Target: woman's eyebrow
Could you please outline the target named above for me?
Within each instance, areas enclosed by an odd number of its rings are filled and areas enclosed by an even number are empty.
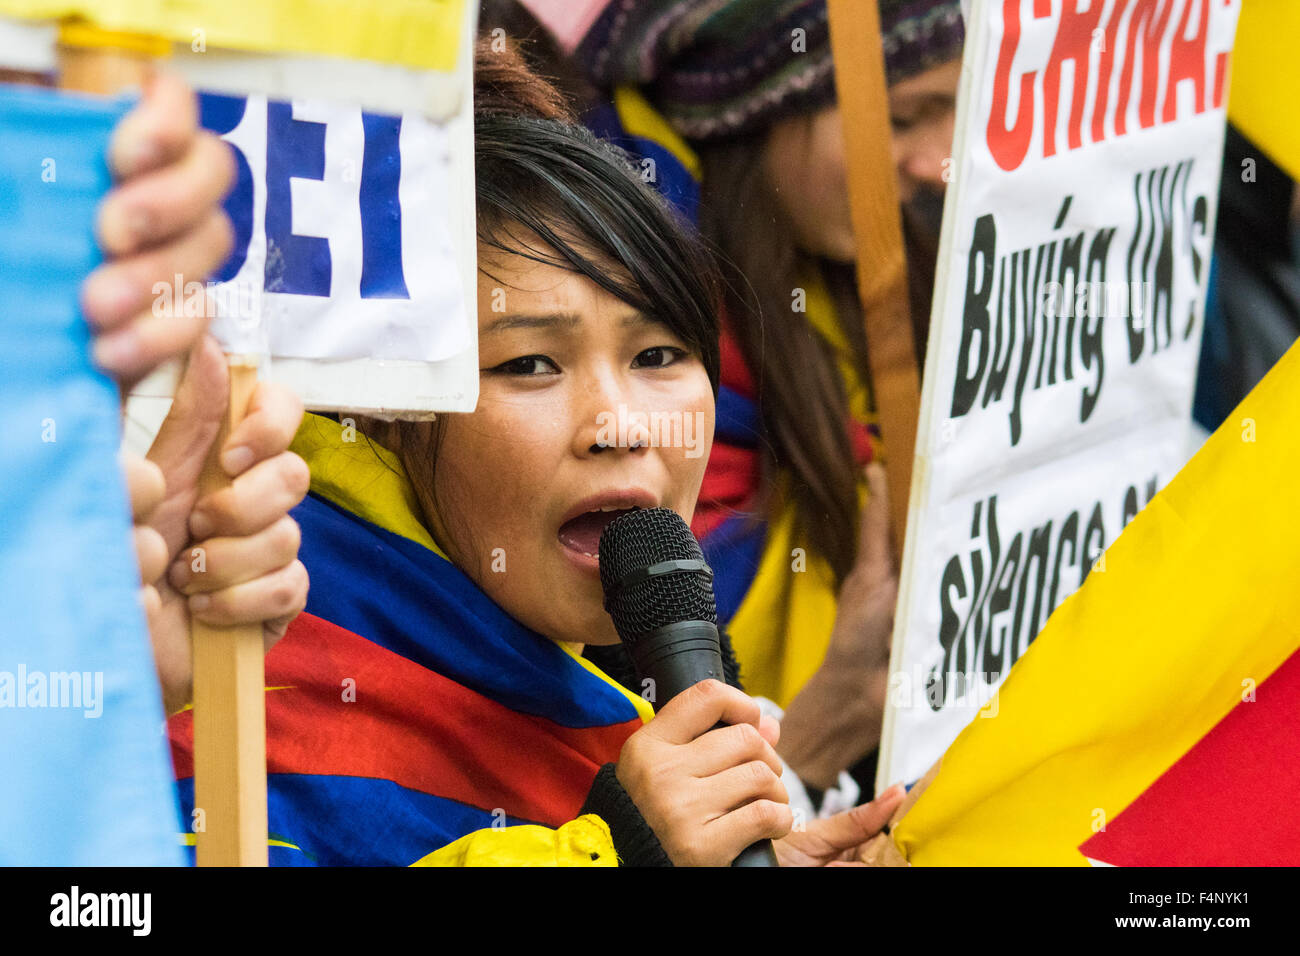
[[[582,318],[576,313],[565,312],[529,315],[503,315],[491,320],[481,333],[483,335],[522,329],[553,329],[561,331],[571,331],[582,323]],[[661,320],[640,311],[625,313],[621,320],[623,327],[635,327],[649,325],[664,325]]]
[[[534,315],[503,315],[490,321],[480,334],[484,335],[520,329],[545,329],[570,330],[581,324],[581,318],[575,313],[551,313]]]

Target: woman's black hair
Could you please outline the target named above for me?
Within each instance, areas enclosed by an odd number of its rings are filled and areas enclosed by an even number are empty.
[[[721,296],[714,263],[705,246],[654,189],[645,183],[625,153],[579,126],[534,116],[481,114],[476,118],[475,145],[478,234],[480,244],[577,272],[648,317],[662,322],[701,359],[716,395],[719,378],[718,311]]]

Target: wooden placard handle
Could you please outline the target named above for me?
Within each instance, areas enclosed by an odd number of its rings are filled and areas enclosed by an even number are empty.
[[[899,560],[906,530],[920,405],[920,379],[909,312],[907,280],[878,9],[876,0],[827,0],[840,117],[844,132],[851,217],[858,246],[857,278],[864,313],[872,388],[884,446],[896,556]]]
[[[260,624],[228,628],[213,627],[194,620],[191,629],[193,651],[195,811],[201,811],[202,828],[196,830],[196,853],[199,866],[264,866],[268,865],[266,771],[266,744],[263,629]],[[200,497],[230,485],[230,480],[218,462],[219,454],[233,428],[246,417],[249,401],[257,383],[257,363],[231,356],[229,410],[199,478]]]

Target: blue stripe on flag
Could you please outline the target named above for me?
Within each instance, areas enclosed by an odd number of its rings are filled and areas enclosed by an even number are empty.
[[[378,527],[312,494],[292,512],[302,529],[301,557],[312,581],[306,610],[519,712],[542,716],[566,727],[595,727],[624,722],[638,717],[634,706],[620,691],[595,676],[555,644],[517,623],[456,567],[418,543]],[[468,625],[476,629],[472,639],[460,632]]]

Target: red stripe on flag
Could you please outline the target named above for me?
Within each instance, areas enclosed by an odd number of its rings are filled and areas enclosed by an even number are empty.
[[[690,527],[698,539],[706,536],[738,512],[749,512],[752,508],[760,477],[759,455],[757,450],[719,443],[712,446],[697,504]]]
[[[720,315],[719,355],[720,365],[720,383],[732,389],[747,398],[754,399],[756,394],[753,378],[742,350],[731,329],[732,318],[724,309]]]
[[[1079,847],[1088,858],[1120,866],[1289,865],[1300,863],[1300,705],[1300,654],[1298,650],[1255,690],[1255,701],[1244,700],[1102,831]]]
[[[601,763],[616,760],[626,738],[642,725],[640,719],[602,727],[575,729],[539,717],[517,713],[461,685],[320,618],[303,613],[267,657],[266,678],[267,690],[268,773],[342,775],[392,780],[402,786],[488,810],[503,809],[510,815],[556,826],[575,817]],[[192,776],[192,710],[169,720],[177,779]],[[356,701],[344,700],[353,687]]]

